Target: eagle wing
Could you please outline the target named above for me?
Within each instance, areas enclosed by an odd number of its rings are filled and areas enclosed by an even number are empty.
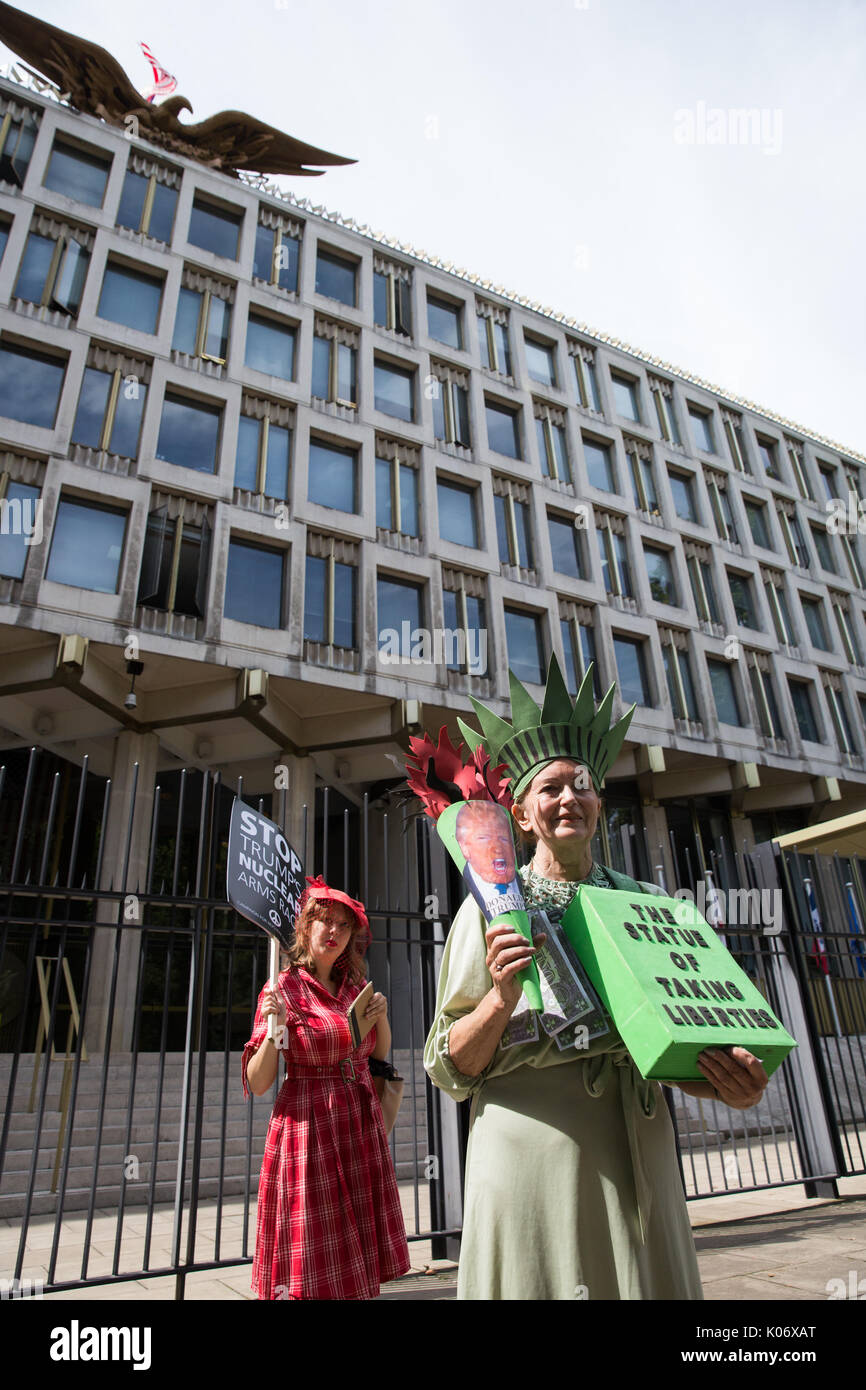
[[[337,155],[298,140],[244,112],[226,109],[201,122],[178,126],[179,134],[199,150],[202,160],[218,160],[222,167],[247,169],[266,174],[316,175],[324,171],[303,167],[307,164],[344,165],[355,163],[354,159]]]
[[[7,4],[0,2],[0,38],[8,47],[59,87],[61,92],[68,93],[75,107],[80,111],[119,122],[130,112],[146,105],[145,99],[134,87],[117,61],[102,47],[22,12]]]

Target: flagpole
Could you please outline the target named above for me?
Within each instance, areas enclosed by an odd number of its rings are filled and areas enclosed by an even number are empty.
[[[819,951],[827,959],[828,969],[823,975],[833,1025],[836,1036],[841,1038],[842,1030],[836,1006],[832,983],[829,972],[830,958],[823,936],[823,930],[819,911],[813,889],[811,878],[803,877],[802,881],[806,896],[807,906],[811,916]]]

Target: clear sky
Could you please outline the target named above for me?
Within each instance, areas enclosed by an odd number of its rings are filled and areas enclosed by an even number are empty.
[[[448,0],[151,0],[137,7],[112,0],[21,0],[20,8],[108,47],[141,90],[151,78],[137,45],[143,39],[177,79],[200,119],[227,107],[243,109],[292,134],[360,162],[315,179],[283,180],[292,190],[630,344],[860,452],[866,452],[863,150],[866,145],[866,0]],[[737,110],[758,113],[741,126]]]

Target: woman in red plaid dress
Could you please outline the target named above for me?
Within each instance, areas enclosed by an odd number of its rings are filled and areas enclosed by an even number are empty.
[[[267,985],[259,999],[253,1034],[242,1055],[244,1086],[260,1096],[270,1088],[277,1074],[279,1050],[266,1036],[268,1015],[275,1012],[283,1029],[282,1048],[287,1072],[269,1123],[258,1194],[257,1237],[251,1289],[262,1299],[364,1300],[378,1297],[381,1284],[408,1271],[409,1259],[399,1195],[378,1100],[371,1081],[368,1057],[385,1057],[391,1041],[384,996],[375,993],[365,1013],[377,1024],[354,1050],[346,1012],[364,985],[362,954],[370,935],[362,904],[319,880],[311,881],[297,918],[289,968],[278,977],[277,999]]]

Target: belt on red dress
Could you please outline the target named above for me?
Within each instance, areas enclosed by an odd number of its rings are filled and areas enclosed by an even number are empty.
[[[287,1079],[326,1079],[341,1076],[343,1080],[350,1080],[360,1083],[364,1070],[369,1070],[369,1065],[365,1058],[362,1062],[358,1059],[347,1058],[336,1064],[330,1065],[314,1065],[290,1064],[287,1070]]]

